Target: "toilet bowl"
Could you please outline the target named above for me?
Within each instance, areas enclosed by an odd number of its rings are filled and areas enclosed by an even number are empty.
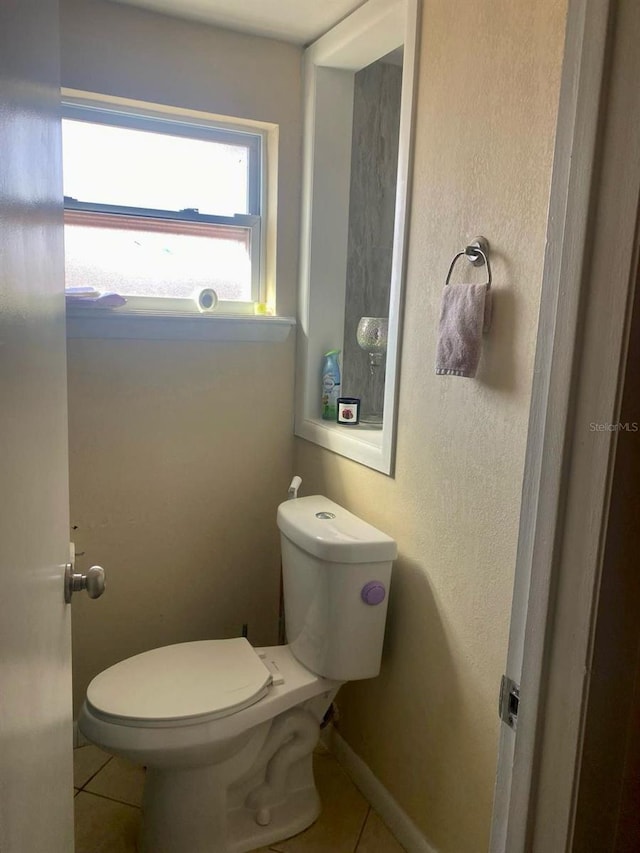
[[[379,671],[392,560],[396,557],[395,541],[322,496],[291,500],[279,506],[278,522],[281,532],[287,645],[254,649],[245,638],[188,642],[148,651],[111,666],[91,682],[77,722],[82,733],[101,748],[147,767],[140,847],[146,853],[244,853],[298,833],[314,822],[321,808],[313,776],[312,757],[322,720],[342,683],[352,679],[374,677]]]
[[[314,675],[297,661],[287,646],[253,649],[244,638],[188,643],[157,649],[133,657],[101,673],[90,685],[77,723],[85,736],[104,749],[147,767],[141,847],[150,853],[241,853],[299,832],[316,819],[320,809],[312,774],[311,757],[318,738],[319,726],[341,683]],[[212,685],[227,681],[228,690],[220,689],[207,698],[199,688],[207,674]],[[139,715],[144,704],[156,704],[146,718]],[[132,688],[135,692],[131,710],[125,707]],[[194,691],[183,689],[190,674]],[[208,654],[215,662],[203,668],[203,660]],[[236,701],[238,692],[244,692],[241,708]],[[171,699],[180,691],[180,707]],[[206,711],[206,699],[212,706]]]

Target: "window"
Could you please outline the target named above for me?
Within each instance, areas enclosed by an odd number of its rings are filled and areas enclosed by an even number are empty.
[[[127,309],[155,312],[197,312],[195,295],[205,288],[215,289],[223,313],[253,313],[255,303],[265,301],[261,281],[262,251],[262,135],[178,119],[128,113],[115,109],[66,103],[63,108],[63,163],[65,207],[66,286],[73,287],[93,286],[96,290],[117,292],[127,299]]]

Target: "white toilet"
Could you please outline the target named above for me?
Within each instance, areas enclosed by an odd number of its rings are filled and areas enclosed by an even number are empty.
[[[78,721],[80,730],[92,743],[147,767],[140,846],[145,853],[243,853],[298,833],[316,820],[321,808],[313,777],[312,758],[321,722],[342,682],[376,676],[379,672],[392,563],[397,554],[394,540],[324,497],[314,496],[287,501],[278,508],[278,523],[281,533],[285,612],[288,645],[254,649],[245,638],[191,642],[156,649],[117,663],[91,681]]]

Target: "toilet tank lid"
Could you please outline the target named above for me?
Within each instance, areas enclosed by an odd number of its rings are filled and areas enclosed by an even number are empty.
[[[279,506],[277,517],[278,527],[285,536],[305,551],[319,558],[331,562],[350,563],[386,562],[397,558],[397,546],[395,540],[324,496],[316,495],[286,501]]]

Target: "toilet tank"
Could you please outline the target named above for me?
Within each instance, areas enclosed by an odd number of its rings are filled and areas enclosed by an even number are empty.
[[[321,676],[343,681],[375,677],[380,669],[392,565],[398,547],[393,539],[323,496],[309,496],[284,502],[279,506],[277,518],[281,536],[285,614],[287,641],[294,656],[307,668]]]

